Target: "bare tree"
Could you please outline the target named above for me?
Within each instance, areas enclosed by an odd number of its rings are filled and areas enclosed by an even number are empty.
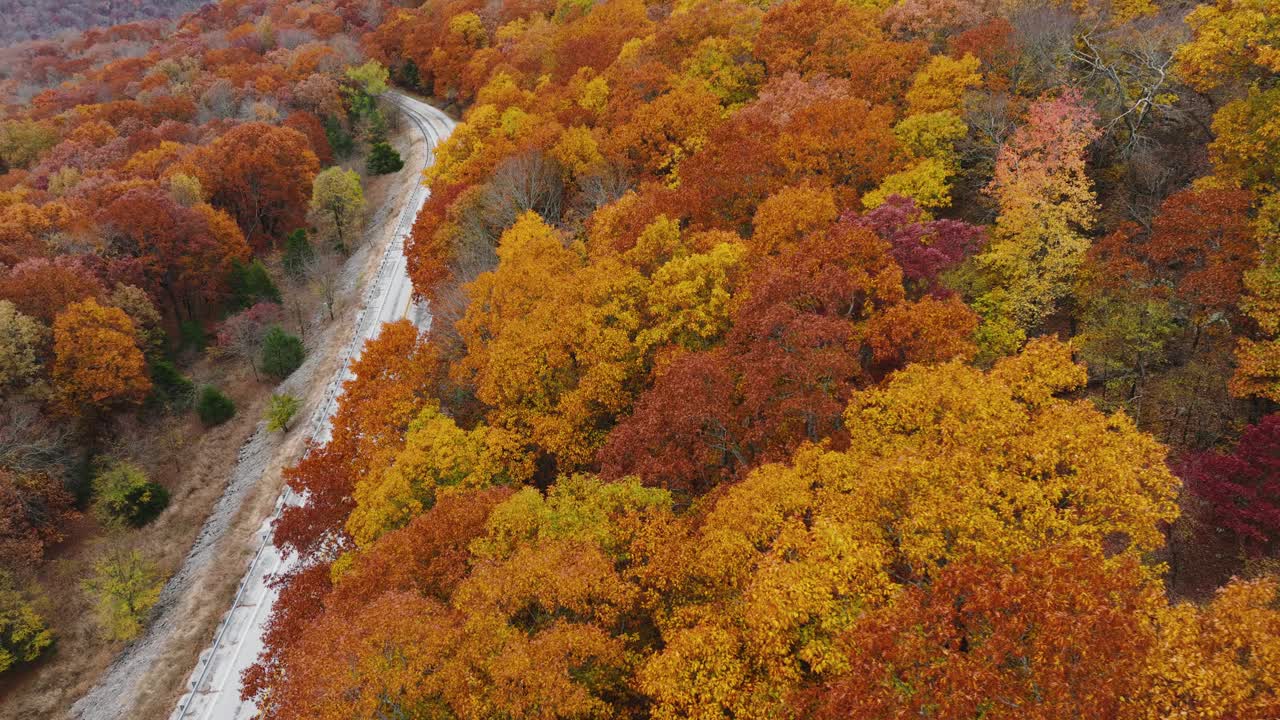
[[[321,248],[308,259],[304,266],[304,274],[315,293],[323,299],[330,320],[335,319],[334,308],[343,264],[343,260],[338,254],[327,249]]]

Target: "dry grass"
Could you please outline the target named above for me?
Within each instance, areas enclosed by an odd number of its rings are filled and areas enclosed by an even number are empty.
[[[118,545],[142,550],[168,577],[181,566],[204,522],[224,492],[240,448],[254,432],[274,387],[255,380],[247,366],[201,359],[186,370],[198,384],[214,383],[235,400],[238,413],[228,424],[206,431],[192,413],[161,419],[145,426],[128,421],[115,424],[104,444],[145,468],[153,479],[170,489],[170,507],[150,525],[132,532],[109,532],[87,517],[71,529],[70,539],[57,548],[38,574],[41,610],[58,637],[54,650],[32,666],[6,674],[0,682],[0,718],[66,718],[71,704],[96,684],[124,644],[105,640],[98,631],[91,601],[79,587],[93,560],[105,547]],[[166,642],[159,661],[147,672],[141,697],[119,698],[121,710],[131,706],[130,718],[167,718],[191,671],[225,611],[255,548],[254,535],[273,508],[283,486],[281,471],[301,455],[308,423],[300,421],[292,432],[282,436],[262,477],[245,497],[218,549],[218,558],[192,584],[183,603],[181,627]],[[365,189],[371,224],[365,245],[356,251],[346,282],[339,288],[334,321],[317,305],[305,333],[310,354],[322,353],[306,378],[290,378],[305,385],[294,391],[305,401],[299,417],[309,417],[320,400],[327,381],[337,368],[339,351],[348,338],[364,282],[374,270],[393,229],[403,195],[419,178],[402,173],[367,180]],[[411,137],[407,127],[397,134],[397,145],[405,149]],[[413,152],[422,152],[421,143],[414,143]]]

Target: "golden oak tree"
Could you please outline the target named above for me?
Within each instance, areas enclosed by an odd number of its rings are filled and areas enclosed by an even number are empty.
[[[53,324],[54,352],[52,378],[63,411],[73,415],[89,416],[120,406],[140,404],[151,388],[144,358],[139,346],[133,321],[118,308],[100,306],[93,298],[67,305]]]

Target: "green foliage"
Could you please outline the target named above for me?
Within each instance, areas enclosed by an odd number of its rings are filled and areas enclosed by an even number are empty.
[[[267,422],[267,429],[272,432],[289,430],[289,424],[299,410],[300,404],[298,398],[291,394],[272,395],[265,418]]]
[[[305,356],[305,349],[300,339],[288,333],[278,326],[274,326],[264,335],[261,364],[264,372],[278,379],[284,379],[300,366]]]
[[[186,320],[179,323],[179,335],[182,348],[194,350],[198,352],[203,351],[207,346],[209,342],[209,338],[204,326],[201,322],[194,320]]]
[[[650,509],[663,510],[671,508],[672,498],[667,490],[644,487],[633,478],[613,483],[604,482],[595,476],[576,475],[560,478],[545,496],[534,488],[523,488],[492,512],[487,523],[487,537],[473,542],[472,551],[477,556],[494,559],[509,558],[520,545],[537,540],[575,539],[581,541],[594,541],[607,552],[613,553],[625,543],[624,532],[612,520],[616,515]]]
[[[147,614],[157,601],[163,584],[154,565],[135,550],[129,551],[117,550],[98,559],[94,564],[92,576],[81,585],[95,600],[100,623],[106,635],[113,640],[131,640],[139,634]]]
[[[19,590],[13,577],[9,572],[0,570],[0,674],[20,663],[34,661],[53,641],[53,635],[26,597]]]
[[[354,149],[354,140],[350,134],[339,119],[329,116],[321,122],[335,158],[341,159],[349,157]]]
[[[255,259],[247,265],[233,260],[229,283],[232,294],[231,306],[237,310],[247,308],[261,301],[281,302],[282,297],[268,270],[260,260]]]
[[[92,480],[93,497],[93,511],[100,521],[107,525],[121,527],[140,527],[151,521],[167,507],[169,500],[169,493],[164,487],[149,480],[143,471],[134,465],[124,461],[116,461],[100,470]]]
[[[380,142],[373,145],[367,163],[367,171],[371,174],[378,175],[396,172],[403,168],[404,163],[399,153],[386,142]]]
[[[349,67],[346,71],[346,78],[354,83],[358,90],[369,96],[376,96],[386,91],[388,87],[389,71],[375,60],[370,60],[359,66]]]
[[[152,397],[153,401],[175,411],[185,410],[191,407],[196,394],[194,383],[177,369],[172,362],[164,359],[156,359],[150,365],[150,374],[152,381]]]
[[[307,235],[307,231],[303,228],[299,228],[287,235],[282,261],[282,265],[286,274],[295,279],[301,278],[305,273],[306,265],[314,256],[314,252]]]
[[[214,386],[204,386],[196,403],[196,410],[202,423],[207,427],[217,426],[231,419],[235,415],[236,409],[233,401]]]
[[[417,65],[411,57],[401,66],[399,75],[401,84],[413,89],[420,88],[421,79],[419,69]]]
[[[387,136],[387,125],[386,120],[380,109],[375,106],[366,113],[366,122],[363,129],[363,137],[370,145],[374,145],[386,142]]]

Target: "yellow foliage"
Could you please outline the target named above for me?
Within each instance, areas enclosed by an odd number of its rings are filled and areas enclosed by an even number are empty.
[[[876,189],[863,196],[862,205],[869,210],[880,206],[892,195],[899,195],[912,199],[918,207],[927,209],[949,207],[951,203],[950,184],[951,171],[946,163],[936,158],[928,158],[918,161],[906,170],[887,176]]]
[[[352,495],[356,504],[345,525],[358,546],[366,546],[387,532],[402,527],[434,505],[437,494],[453,488],[466,489],[484,487],[505,477],[503,462],[489,448],[489,429],[483,426],[471,431],[461,429],[434,405],[423,410],[408,428],[403,448],[388,467],[358,480]]]
[[[1219,591],[1210,604],[1200,609],[1187,602],[1163,609],[1157,617],[1158,643],[1145,668],[1144,695],[1136,698],[1129,718],[1148,720],[1227,720],[1274,717],[1280,708],[1280,584],[1274,577],[1251,581],[1234,580]]]
[[[1178,48],[1175,55],[1177,73],[1192,87],[1203,92],[1214,89],[1226,83],[1280,72],[1280,24],[1275,21],[1280,15],[1280,0],[1219,0],[1199,5],[1187,15],[1186,22],[1193,32],[1193,39]]]
[[[610,90],[608,83],[604,77],[596,77],[585,84],[577,101],[578,105],[584,109],[597,115],[601,114],[607,106]]]
[[[803,185],[782,188],[759,204],[753,219],[753,233],[749,244],[757,261],[782,250],[786,245],[796,243],[811,233],[825,231],[836,220],[838,213],[831,189]]]
[[[943,111],[955,111],[960,109],[964,94],[968,89],[979,86],[982,81],[979,60],[970,53],[958,60],[946,55],[934,55],[928,63],[915,77],[906,95],[907,106],[910,114],[929,113]]]
[[[589,129],[578,125],[565,130],[558,141],[549,151],[549,155],[558,162],[570,177],[575,178],[593,174],[603,168],[605,162],[594,137]]]
[[[954,111],[947,111],[913,114],[899,122],[894,128],[894,134],[905,149],[916,158],[933,158],[944,161],[950,164],[955,162],[955,143],[964,138],[968,132],[968,128],[964,121]]]

